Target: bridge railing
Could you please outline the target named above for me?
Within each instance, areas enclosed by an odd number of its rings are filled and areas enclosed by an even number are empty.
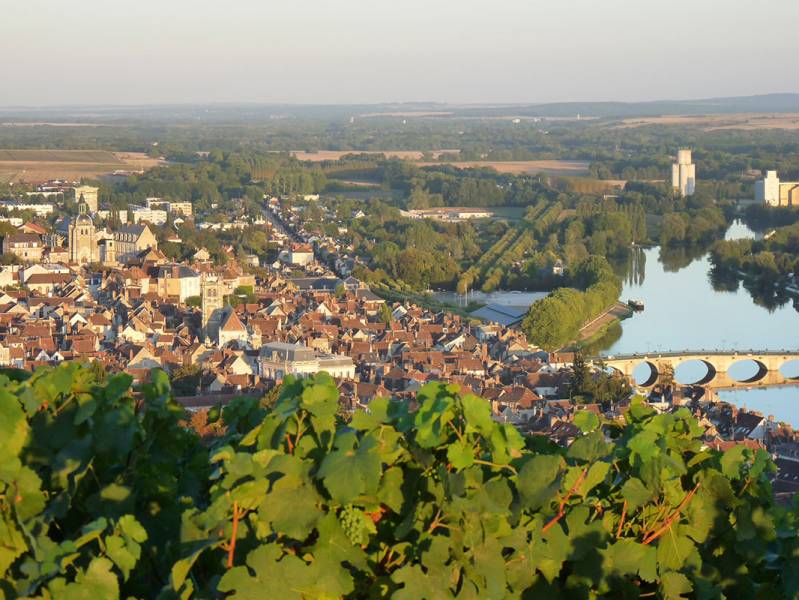
[[[753,349],[745,350],[739,349],[735,350],[715,349],[692,349],[690,350],[668,351],[657,351],[628,354],[618,354],[588,357],[588,360],[595,361],[643,359],[648,358],[664,358],[699,355],[706,356],[739,356],[743,357],[754,356],[773,356],[794,355],[799,358],[799,350],[790,350],[786,349],[778,350],[761,350]]]

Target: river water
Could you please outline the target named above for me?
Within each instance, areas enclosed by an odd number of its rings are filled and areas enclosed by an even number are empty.
[[[716,282],[712,276],[708,254],[679,251],[664,252],[659,248],[635,250],[627,267],[618,269],[626,276],[621,300],[641,299],[646,308],[612,329],[589,350],[593,353],[605,355],[705,349],[741,350],[799,350],[799,313],[792,298],[758,291],[752,293],[736,282]],[[717,395],[723,400],[763,412],[799,428],[799,385],[761,389],[721,391]],[[687,363],[675,372],[678,382],[689,383],[700,379],[706,370],[700,363]],[[755,233],[741,222],[735,222],[727,232],[727,239],[755,237]],[[755,371],[754,363],[738,363],[729,375],[743,380]],[[799,360],[785,366],[783,373],[791,377],[799,377]],[[642,365],[636,374],[643,380],[647,368]]]

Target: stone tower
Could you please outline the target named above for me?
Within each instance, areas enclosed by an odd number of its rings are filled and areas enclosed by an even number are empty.
[[[87,207],[85,203],[80,203],[80,213],[70,224],[68,230],[70,262],[77,264],[85,264],[97,261],[97,246],[95,238],[95,230],[92,219],[86,212]]]
[[[202,337],[214,340],[218,338],[218,333],[223,311],[223,292],[222,285],[217,276],[211,275],[204,275],[201,285],[202,331]]]
[[[113,236],[107,236],[98,241],[99,257],[100,262],[108,266],[112,266],[117,264],[116,255],[116,241]]]

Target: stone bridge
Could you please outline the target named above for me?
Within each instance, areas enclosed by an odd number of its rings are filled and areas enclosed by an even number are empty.
[[[698,361],[704,364],[707,370],[705,376],[692,384],[715,389],[725,389],[763,387],[793,384],[799,384],[799,375],[792,377],[787,376],[780,370],[787,362],[799,360],[799,351],[682,351],[645,354],[621,355],[611,355],[604,357],[593,357],[588,360],[593,364],[602,364],[627,376],[633,385],[642,388],[649,388],[662,381],[664,374],[670,371],[673,376],[678,366],[689,361]],[[744,380],[734,379],[727,373],[731,366],[746,361],[753,361],[757,368],[757,373]],[[636,383],[633,371],[642,364],[649,366],[649,375],[643,383]]]

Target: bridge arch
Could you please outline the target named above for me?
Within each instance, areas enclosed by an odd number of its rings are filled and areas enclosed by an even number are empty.
[[[657,365],[653,362],[649,360],[642,360],[635,365],[632,372],[632,378],[637,387],[648,388],[654,386],[657,382],[660,376],[660,372]]]
[[[716,376],[718,371],[715,365],[708,359],[690,358],[686,360],[678,360],[673,361],[674,379],[678,384],[685,385],[706,385],[713,381]]]
[[[794,357],[787,360],[781,365],[779,370],[783,377],[789,380],[795,381],[799,381],[799,357]]]
[[[730,364],[726,372],[730,378],[740,383],[756,383],[765,378],[769,371],[768,367],[760,359],[750,356],[744,356]]]

